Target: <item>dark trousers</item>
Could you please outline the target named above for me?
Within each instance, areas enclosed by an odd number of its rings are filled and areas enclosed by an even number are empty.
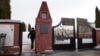
[[[31,49],[35,48],[34,47],[34,39],[31,39]]]

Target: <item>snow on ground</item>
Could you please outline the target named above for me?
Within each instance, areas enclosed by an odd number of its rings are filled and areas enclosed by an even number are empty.
[[[27,37],[29,32],[23,32],[23,44],[30,44],[30,39],[27,38],[29,37]],[[85,43],[89,43],[87,42],[92,43],[92,40],[91,42],[92,38],[91,40],[89,39],[83,39],[82,42]],[[77,40],[76,39],[76,41],[77,41]]]
[[[22,52],[33,52],[33,51],[35,48],[31,50],[31,42],[29,38],[27,37],[29,32],[23,32],[23,41]],[[34,47],[35,47],[35,46],[34,45]]]
[[[27,38],[29,32],[23,32],[23,45],[27,45],[30,46],[31,42],[29,38],[28,40],[28,36]],[[100,45],[99,45],[97,46],[96,47],[96,48],[100,48]],[[90,41],[91,40],[88,40],[84,42]],[[76,41],[77,43],[77,40]],[[76,45],[77,47],[77,44]]]
[[[23,32],[23,44],[30,44],[31,43],[29,38],[28,40],[28,36],[27,38],[29,32]]]

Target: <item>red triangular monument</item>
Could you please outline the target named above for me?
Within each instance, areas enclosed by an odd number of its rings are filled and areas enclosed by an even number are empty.
[[[35,45],[36,43],[35,48],[36,52],[45,52],[47,50],[52,50],[52,21],[49,11],[47,4],[45,1],[43,1],[40,8],[38,15],[36,19],[35,30],[36,28],[36,38]]]
[[[41,13],[46,13],[48,18],[51,19],[50,13],[46,2],[44,1],[43,1],[40,8],[37,18],[41,18]]]

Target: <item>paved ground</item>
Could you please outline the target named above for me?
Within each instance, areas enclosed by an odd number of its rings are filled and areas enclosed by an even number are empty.
[[[33,52],[23,52],[21,56],[100,56],[100,50],[81,50],[79,51],[54,51],[50,53],[39,54],[35,54],[33,50]]]
[[[88,49],[79,50],[71,51],[60,51],[62,50],[58,51],[59,50],[48,53],[36,54],[35,55],[34,49],[32,50],[30,49],[30,45],[23,45],[23,51],[21,56],[100,56],[100,48],[96,49],[90,49],[92,50]]]

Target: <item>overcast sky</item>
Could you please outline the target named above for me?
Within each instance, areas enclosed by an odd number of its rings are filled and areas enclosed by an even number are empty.
[[[99,9],[100,7],[100,0],[11,0],[11,12],[12,10],[11,19],[14,20],[20,20],[26,23],[26,24],[30,23],[33,27],[35,24],[35,20],[39,11],[42,1],[47,1],[47,2],[49,9],[53,22],[52,26],[53,24],[53,26],[58,24],[62,17],[75,18],[79,17],[88,19],[89,22],[94,22],[95,18],[95,8],[97,5]]]

